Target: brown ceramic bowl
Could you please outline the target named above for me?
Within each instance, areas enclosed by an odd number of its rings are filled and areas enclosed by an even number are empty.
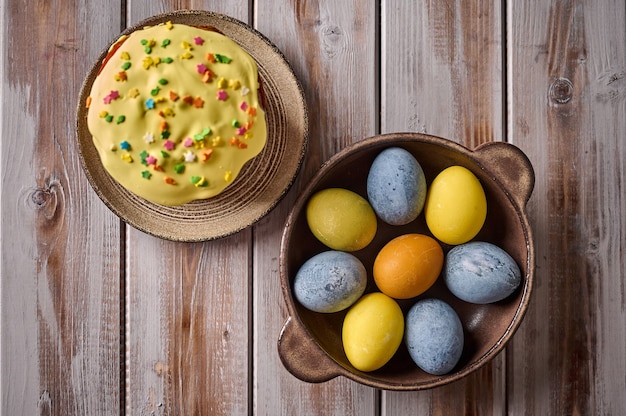
[[[278,351],[284,366],[299,379],[309,382],[323,382],[341,375],[363,384],[387,390],[422,390],[446,384],[468,375],[488,362],[501,351],[517,329],[527,308],[533,284],[534,266],[534,251],[531,231],[525,209],[534,185],[534,173],[528,158],[516,147],[506,143],[496,142],[484,144],[472,151],[452,141],[423,134],[409,133],[399,133],[378,136],[365,139],[343,150],[324,164],[298,198],[286,222],[282,238],[280,264],[281,283],[289,314],[278,341]],[[341,330],[346,311],[329,314],[316,313],[303,308],[293,296],[293,280],[300,266],[313,255],[328,249],[313,236],[308,227],[305,212],[308,199],[316,191],[330,187],[343,187],[356,192],[367,199],[366,180],[371,163],[382,150],[392,146],[399,146],[411,152],[423,168],[428,186],[440,171],[451,165],[461,165],[471,170],[481,181],[487,197],[487,218],[482,230],[473,240],[491,242],[501,247],[515,259],[522,271],[522,282],[518,290],[503,301],[486,305],[471,304],[460,300],[449,292],[441,278],[424,294],[416,298],[398,301],[404,313],[419,299],[429,297],[440,298],[454,308],[463,323],[465,340],[463,354],[457,366],[448,375],[436,376],[422,371],[411,359],[403,342],[394,357],[381,369],[371,372],[362,372],[354,368],[347,359],[342,347]],[[430,235],[422,213],[415,221],[404,226],[392,226],[379,221],[376,237],[368,247],[354,253],[363,263],[368,271],[368,285],[365,293],[377,291],[371,275],[373,261],[378,251],[392,238],[410,232]],[[442,244],[445,253],[452,247]]]

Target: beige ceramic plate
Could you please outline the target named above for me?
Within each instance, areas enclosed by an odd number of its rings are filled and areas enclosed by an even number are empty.
[[[236,42],[254,58],[258,65],[260,79],[263,86],[268,130],[267,142],[263,151],[245,166],[235,181],[222,193],[216,197],[173,207],[158,205],[137,196],[119,185],[104,169],[87,127],[85,102],[102,61],[106,55],[108,47],[95,62],[82,87],[77,114],[77,138],[82,165],[91,185],[103,202],[117,215],[130,225],[149,234],[166,239],[180,241],[201,241],[214,239],[233,234],[255,223],[272,209],[289,189],[299,170],[307,144],[308,135],[307,112],[301,87],[291,68],[280,51],[260,33],[238,20],[222,15],[205,11],[177,11],[151,17],[125,30],[122,34],[127,34],[139,28],[168,21],[197,26],[212,26]]]

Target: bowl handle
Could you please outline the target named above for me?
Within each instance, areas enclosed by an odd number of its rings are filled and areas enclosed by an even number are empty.
[[[318,383],[327,381],[338,376],[339,373],[337,365],[315,342],[305,331],[302,327],[289,317],[283,327],[278,342],[278,349],[279,355],[283,364],[288,371],[301,380],[312,383]]]
[[[475,155],[481,162],[485,166],[501,181],[511,196],[521,207],[525,207],[533,191],[535,179],[534,170],[530,161],[526,155],[517,147],[511,144],[504,142],[487,142],[477,147],[474,151]]]

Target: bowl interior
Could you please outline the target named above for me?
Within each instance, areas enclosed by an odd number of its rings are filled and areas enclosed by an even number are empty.
[[[400,136],[396,137],[380,136],[360,142],[349,151],[341,152],[322,167],[296,202],[285,230],[283,245],[283,282],[288,305],[317,344],[340,366],[361,380],[375,380],[377,384],[420,386],[451,381],[469,373],[497,354],[517,326],[523,314],[530,274],[529,253],[530,241],[524,226],[523,214],[511,199],[503,186],[475,156],[473,152],[446,140],[423,136]],[[380,369],[370,373],[359,372],[348,361],[342,347],[341,330],[346,311],[330,314],[315,313],[301,306],[293,295],[293,280],[300,266],[313,255],[329,249],[317,240],[308,228],[305,212],[307,200],[316,191],[330,187],[340,187],[350,189],[367,199],[366,180],[371,163],[382,150],[392,146],[399,146],[412,153],[423,168],[428,186],[440,171],[451,165],[461,165],[471,170],[480,180],[487,197],[487,219],[481,231],[473,240],[492,242],[507,251],[521,268],[523,280],[517,291],[503,301],[486,305],[471,304],[460,300],[449,292],[441,278],[424,294],[415,298],[398,301],[404,313],[419,299],[433,297],[443,300],[453,307],[463,323],[465,340],[464,352],[456,368],[449,375],[433,376],[419,369],[412,361],[403,342],[392,360]],[[408,233],[420,233],[430,235],[422,213],[415,221],[403,226],[392,226],[378,220],[378,230],[374,241],[364,249],[352,253],[362,261],[368,272],[368,285],[365,293],[378,291],[372,279],[372,266],[377,253],[391,238]],[[442,244],[445,253],[453,247]]]

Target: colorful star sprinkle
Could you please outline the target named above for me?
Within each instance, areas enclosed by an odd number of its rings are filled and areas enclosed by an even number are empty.
[[[175,145],[175,143],[174,142],[170,140],[166,140],[163,144],[163,146],[166,150],[171,151],[174,149]]]
[[[216,98],[221,101],[226,101],[228,97],[228,95],[226,91],[221,89],[222,90],[218,90],[217,93]]]
[[[195,108],[202,108],[204,104],[204,100],[200,97],[199,96],[194,99],[193,104]]]
[[[125,140],[119,143],[121,144],[119,145],[120,149],[125,150],[130,150],[131,148],[131,146],[129,142]]]
[[[155,103],[154,99],[150,98],[145,102],[146,109],[154,109],[155,107]]]
[[[144,141],[149,144],[154,142],[154,134],[150,132],[147,132],[143,137]]]
[[[149,155],[147,151],[143,150],[139,155],[140,156],[140,160],[142,164],[147,166],[148,165],[147,160],[146,160]]]
[[[110,102],[119,98],[119,92],[116,90],[112,90],[108,95],[104,97],[103,102],[104,100],[104,104],[110,104]]]
[[[196,65],[196,69],[199,74],[204,74],[207,70],[208,69],[206,65],[203,63],[201,63]]]
[[[174,171],[179,174],[180,174],[184,173],[185,169],[185,167],[184,163],[179,163],[174,166]]]
[[[196,155],[190,150],[188,150],[184,155],[184,160],[189,163],[194,162],[196,158]]]
[[[204,187],[208,186],[208,182],[205,177],[201,176],[191,176],[189,181],[197,187]]]
[[[204,41],[204,39],[199,36],[195,37],[194,38],[194,43],[197,45],[203,45]]]
[[[216,61],[221,63],[228,64],[232,61],[232,59],[224,55],[218,54],[214,54]]]
[[[211,133],[211,129],[207,127],[208,128],[204,128],[200,133],[194,135],[194,140],[197,141],[203,140],[203,139]]]
[[[207,161],[211,158],[213,151],[213,149],[207,149],[202,152],[201,157],[202,162],[206,162]]]

